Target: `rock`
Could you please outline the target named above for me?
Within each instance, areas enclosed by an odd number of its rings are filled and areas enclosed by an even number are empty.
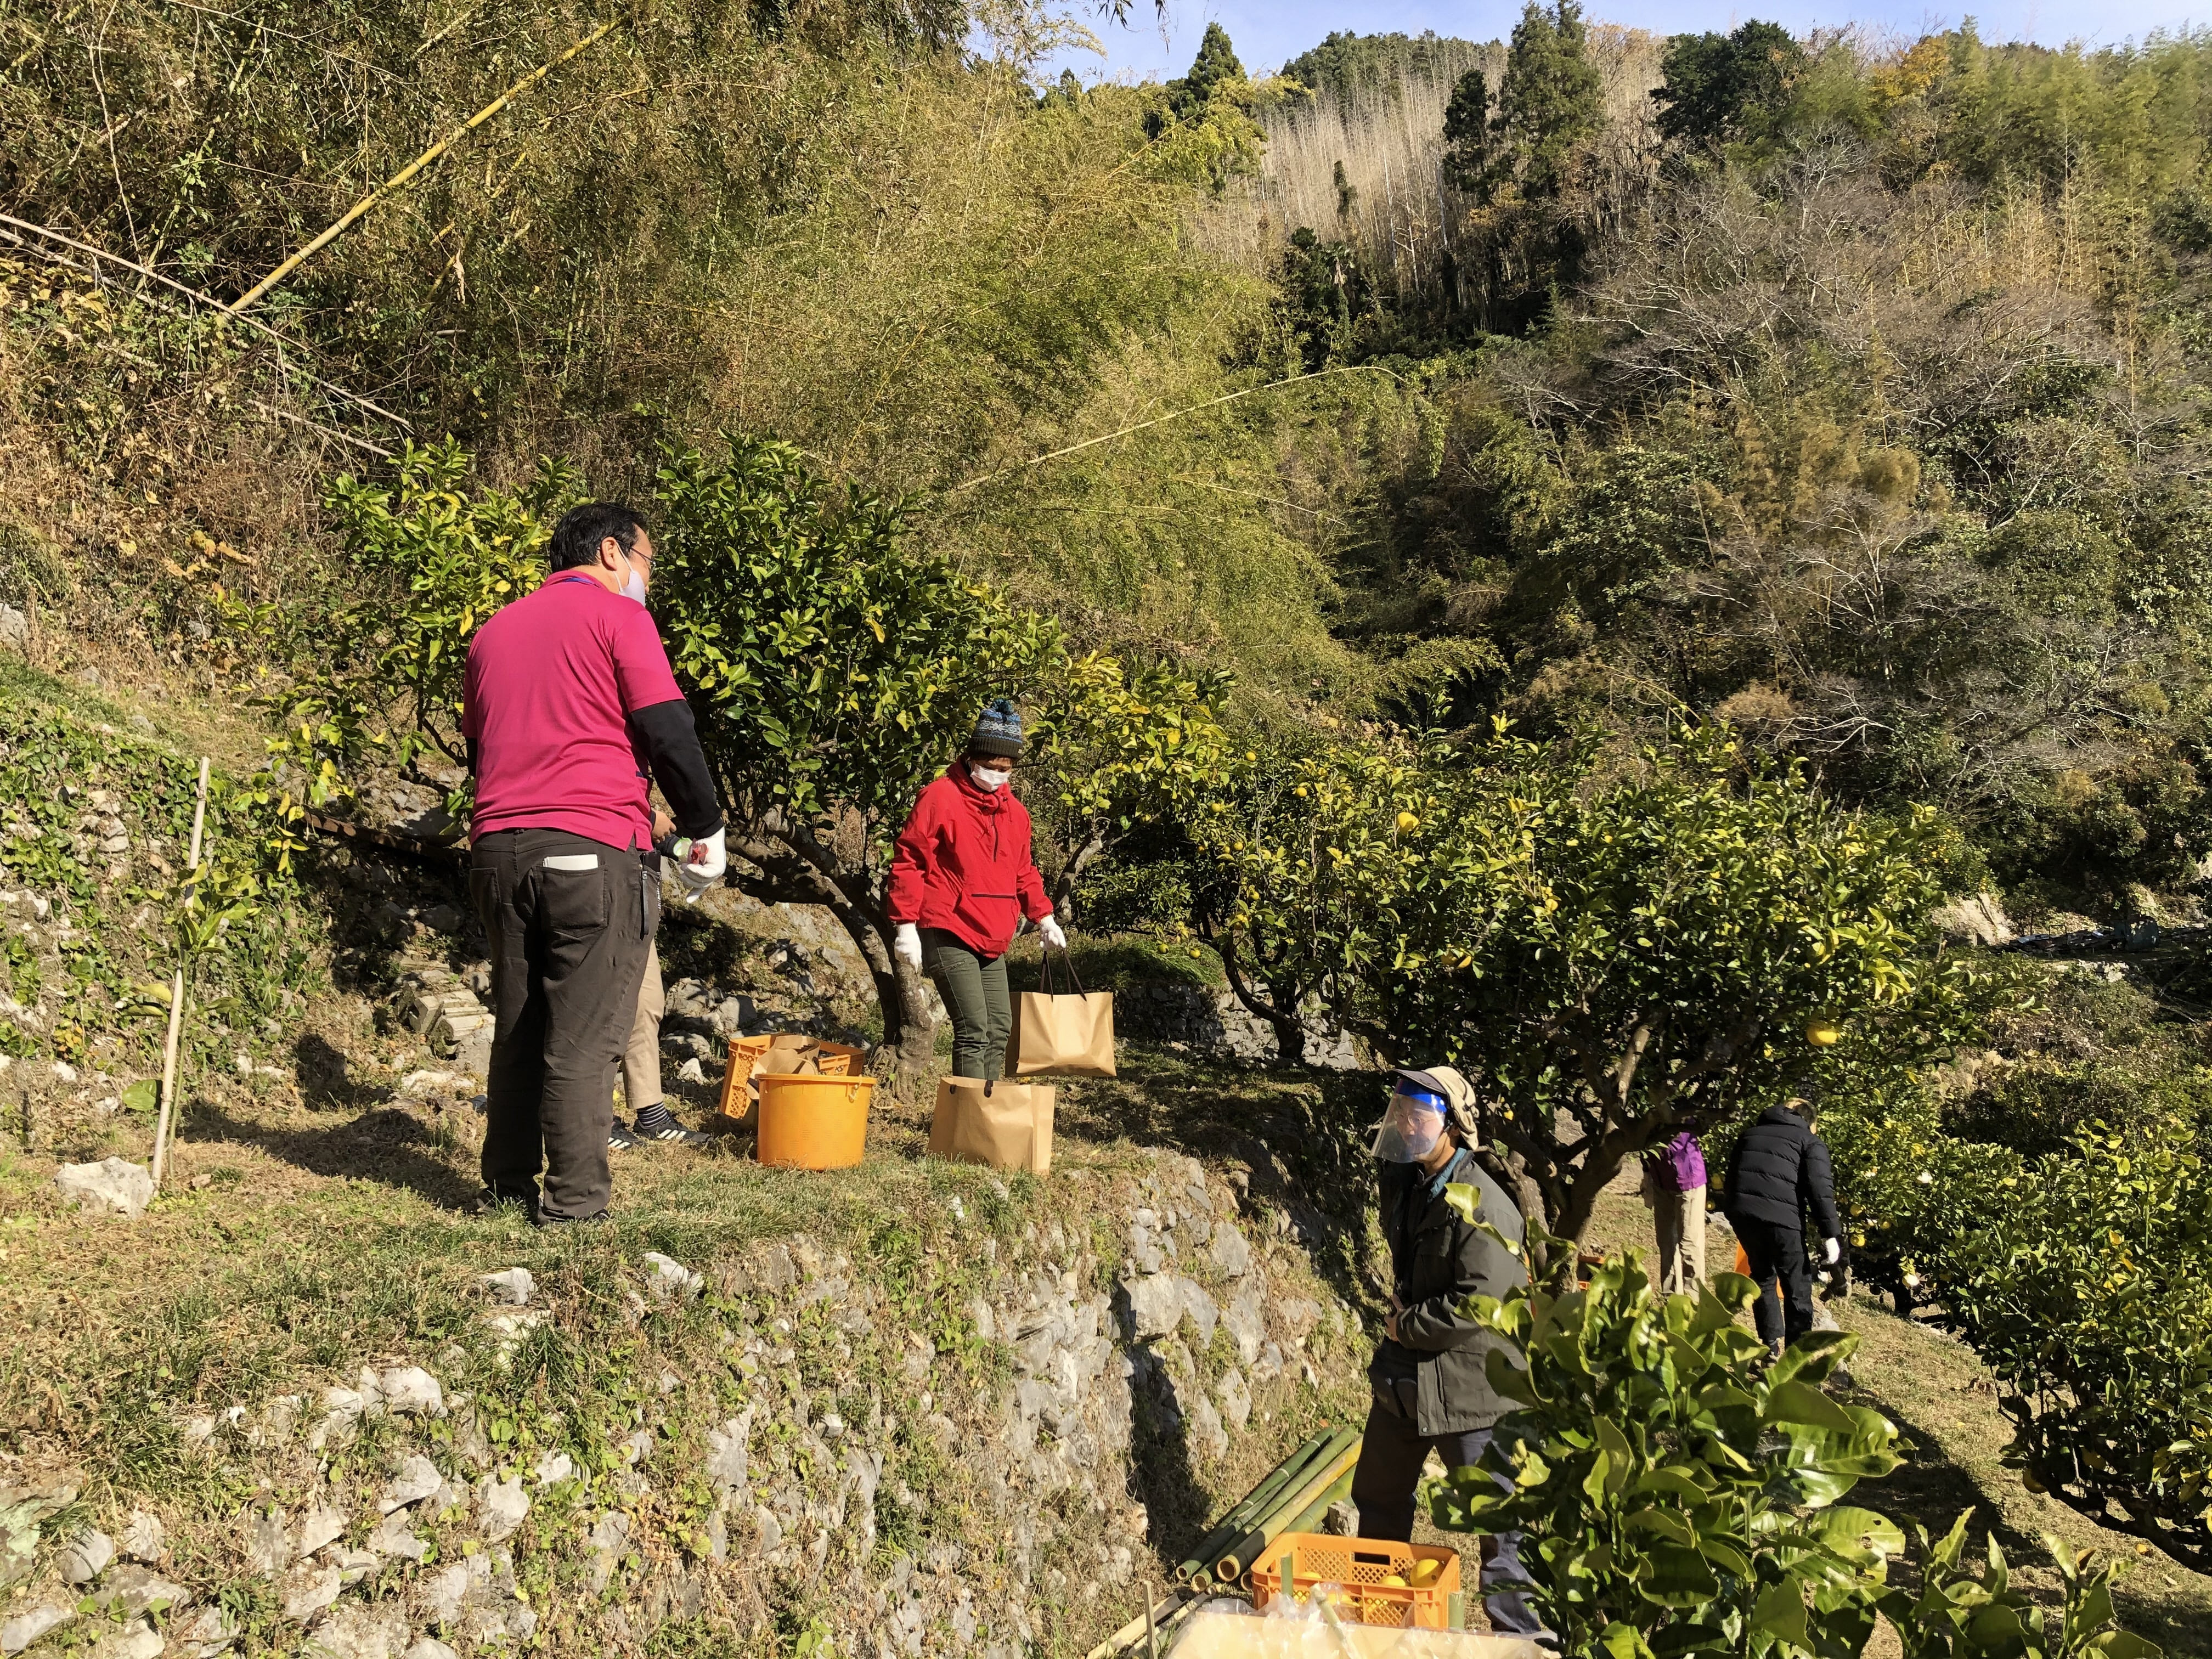
[[[547,1453],[535,1467],[534,1474],[541,1486],[574,1479],[575,1468],[571,1457],[565,1452],[556,1450]]]
[[[309,1650],[331,1659],[393,1659],[407,1640],[407,1626],[390,1603],[369,1605],[349,1601],[333,1607],[310,1642]]]
[[[342,1589],[340,1569],[335,1566],[320,1567],[303,1563],[295,1569],[282,1586],[282,1606],[284,1617],[301,1625],[336,1602]]]
[[[748,1479],[748,1449],[751,1413],[750,1407],[743,1414],[708,1432],[708,1455],[702,1470],[713,1486],[726,1493],[744,1488]]]
[[[1232,1366],[1224,1373],[1215,1388],[1214,1397],[1218,1403],[1222,1416],[1231,1428],[1241,1431],[1248,1422],[1251,1407],[1251,1400],[1249,1388],[1242,1374]]]
[[[1211,1296],[1194,1280],[1183,1279],[1179,1280],[1178,1287],[1183,1312],[1196,1328],[1200,1347],[1203,1347],[1211,1342],[1218,1322],[1218,1311]]]
[[[146,1565],[157,1565],[166,1552],[166,1532],[162,1522],[150,1513],[139,1510],[132,1513],[125,1522],[118,1544],[118,1552],[124,1559]]]
[[[438,933],[450,934],[460,930],[464,919],[462,912],[452,903],[439,903],[425,912],[422,919],[424,924]]]
[[[383,1565],[380,1558],[370,1550],[343,1548],[333,1552],[330,1564],[338,1568],[342,1585],[351,1586],[378,1572]]]
[[[687,1268],[666,1255],[655,1252],[647,1252],[642,1258],[647,1272],[647,1285],[657,1298],[662,1300],[696,1297],[703,1292],[705,1281],[702,1275]]]
[[[1235,1226],[1225,1222],[1214,1228],[1209,1252],[1217,1267],[1230,1278],[1242,1278],[1250,1271],[1251,1261],[1249,1245]]]
[[[385,1517],[372,1532],[366,1543],[368,1551],[379,1556],[395,1556],[418,1561],[428,1552],[428,1544],[411,1530],[411,1517],[405,1510],[397,1510]]]
[[[416,1365],[390,1368],[379,1375],[379,1389],[388,1410],[398,1414],[441,1417],[447,1413],[440,1382],[426,1370]]]
[[[1322,1528],[1326,1534],[1335,1536],[1355,1537],[1358,1535],[1359,1515],[1357,1507],[1347,1498],[1334,1500],[1324,1512]]]
[[[258,1577],[274,1578],[290,1565],[293,1559],[293,1549],[286,1519],[281,1512],[270,1511],[255,1515],[249,1528],[246,1549],[248,1570]]]
[[[106,1534],[88,1529],[75,1537],[62,1552],[59,1564],[64,1581],[72,1585],[89,1584],[115,1559],[115,1546]]]
[[[474,1091],[474,1079],[469,1075],[448,1070],[425,1069],[410,1073],[402,1080],[399,1091],[402,1096],[417,1098],[451,1095],[467,1095]]]
[[[318,1503],[309,1508],[300,1522],[296,1544],[297,1554],[301,1557],[313,1555],[342,1536],[349,1523],[349,1517],[343,1510]]]
[[[1270,1340],[1264,1343],[1260,1353],[1249,1367],[1251,1379],[1255,1382],[1266,1382],[1282,1374],[1285,1360],[1276,1342]]]
[[[503,1542],[515,1533],[529,1512],[530,1502],[520,1477],[502,1481],[488,1475],[478,1484],[477,1492],[482,1535],[488,1543]]]
[[[1988,948],[2010,943],[2015,937],[2014,930],[1996,895],[1986,891],[1954,899],[1936,909],[1930,918],[1939,931],[1954,942],[1970,944]]]
[[[452,1628],[459,1623],[472,1583],[465,1564],[456,1562],[422,1579],[417,1591],[421,1611],[428,1622],[441,1627]]]
[[[135,1618],[161,1607],[180,1611],[193,1601],[191,1591],[143,1565],[127,1565],[112,1569],[106,1576],[106,1583],[98,1594],[101,1601],[112,1609],[119,1608],[124,1619]]]
[[[603,1513],[586,1540],[592,1554],[588,1580],[593,1595],[603,1593],[614,1571],[629,1537],[630,1518],[618,1510]]]
[[[0,1654],[13,1655],[22,1651],[47,1633],[70,1622],[76,1615],[74,1609],[64,1604],[46,1604],[33,1607],[0,1624]]]
[[[153,1195],[152,1177],[146,1168],[112,1156],[98,1163],[64,1165],[57,1170],[53,1183],[63,1202],[81,1209],[122,1214],[134,1219],[143,1215]]]
[[[443,1477],[428,1457],[415,1453],[404,1460],[380,1502],[380,1510],[386,1516],[434,1495],[444,1483]]]
[[[1258,1289],[1247,1287],[1237,1295],[1222,1312],[1221,1322],[1236,1343],[1240,1364],[1249,1368],[1257,1361],[1267,1339],[1263,1301]]]
[[[988,1302],[980,1295],[971,1299],[967,1310],[969,1316],[980,1340],[988,1342],[995,1339],[995,1320]]]
[[[425,1636],[404,1650],[402,1659],[459,1659],[459,1656],[454,1649],[436,1638]]]
[[[166,1650],[167,1644],[162,1635],[146,1622],[139,1621],[130,1626],[123,1632],[105,1638],[91,1650],[92,1659],[156,1659]]]
[[[187,1659],[215,1659],[235,1644],[240,1632],[236,1620],[230,1611],[218,1604],[204,1607],[182,1623],[171,1625],[177,1644]]]
[[[494,1301],[511,1307],[524,1307],[530,1304],[536,1294],[536,1280],[528,1268],[519,1266],[483,1276],[477,1282]]]
[[[1130,1340],[1138,1341],[1171,1334],[1182,1317],[1183,1302],[1177,1277],[1167,1273],[1133,1275],[1121,1281],[1127,1304],[1125,1322]]]
[[[20,653],[27,653],[30,644],[30,629],[27,613],[13,605],[0,604],[0,647],[11,649]]]

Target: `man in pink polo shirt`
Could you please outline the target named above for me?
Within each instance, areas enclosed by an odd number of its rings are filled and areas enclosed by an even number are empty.
[[[724,818],[704,752],[645,601],[653,544],[637,514],[615,503],[592,503],[571,510],[554,530],[546,583],[489,618],[471,641],[465,679],[464,729],[476,782],[471,892],[489,937],[495,1030],[490,1060],[482,1172],[487,1200],[527,1205],[540,1223],[603,1218],[611,1193],[608,1152],[614,1078],[631,1024],[659,908],[659,859],[653,848],[648,776],[660,784],[679,831],[695,842],[678,877],[699,889],[725,872]]]

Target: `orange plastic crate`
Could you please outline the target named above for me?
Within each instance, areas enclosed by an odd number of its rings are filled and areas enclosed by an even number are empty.
[[[752,1085],[757,1066],[773,1047],[797,1050],[813,1061],[821,1076],[850,1076],[860,1071],[866,1060],[866,1050],[798,1034],[764,1035],[732,1039],[718,1108],[720,1114],[739,1127],[752,1128],[757,1123],[757,1091]]]
[[[1291,1595],[1307,1601],[1317,1585],[1339,1588],[1338,1613],[1348,1622],[1405,1628],[1447,1629],[1450,1597],[1462,1588],[1458,1553],[1444,1547],[1322,1534],[1285,1533],[1267,1547],[1250,1571],[1254,1607],[1263,1609],[1281,1588],[1281,1563],[1285,1554],[1292,1557]],[[1393,1587],[1382,1582],[1389,1577],[1409,1577],[1415,1563],[1426,1558],[1442,1563],[1433,1580],[1425,1586]]]

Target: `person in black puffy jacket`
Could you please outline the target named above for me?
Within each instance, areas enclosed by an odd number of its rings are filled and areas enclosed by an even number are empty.
[[[1814,1320],[1810,1275],[1805,1247],[1804,1213],[1808,1206],[1823,1238],[1823,1261],[1832,1267],[1840,1258],[1840,1234],[1829,1150],[1812,1128],[1813,1108],[1806,1099],[1796,1098],[1766,1109],[1737,1141],[1729,1165],[1723,1206],[1761,1291],[1753,1312],[1759,1334],[1778,1356],[1785,1344],[1812,1330]]]

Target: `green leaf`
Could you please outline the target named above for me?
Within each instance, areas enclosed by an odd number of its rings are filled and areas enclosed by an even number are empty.
[[[1759,1417],[1763,1423],[1778,1425],[1804,1425],[1847,1437],[1855,1435],[1860,1427],[1842,1407],[1816,1389],[1796,1382],[1783,1382],[1770,1388]]]
[[[133,1083],[123,1091],[120,1097],[122,1105],[130,1111],[142,1115],[154,1112],[159,1104],[159,1085],[156,1080],[149,1079]]]
[[[1810,1646],[1803,1590],[1794,1578],[1764,1586],[1754,1605],[1750,1626],[1755,1632],[1784,1639],[1802,1648]]]

